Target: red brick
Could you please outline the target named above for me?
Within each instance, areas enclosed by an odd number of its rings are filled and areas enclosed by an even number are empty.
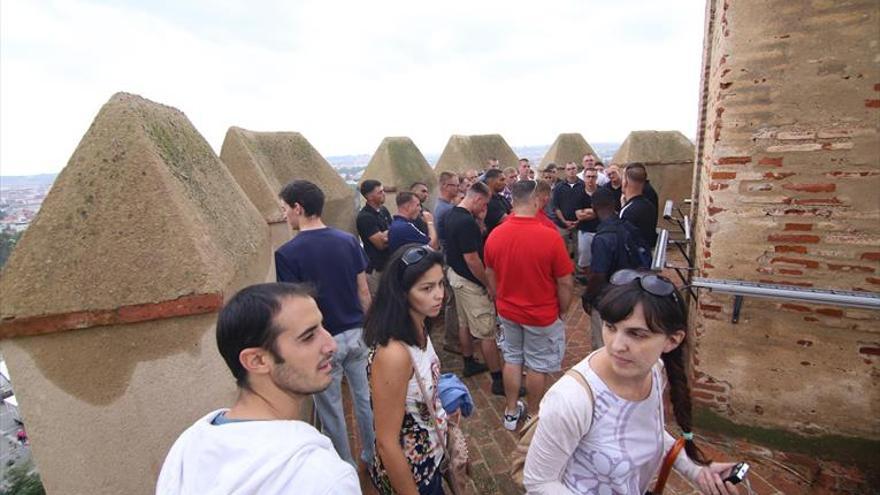
[[[721,385],[702,382],[697,382],[694,384],[694,388],[714,392],[724,393],[728,392],[727,388]]]
[[[699,306],[700,309],[706,311],[721,312],[723,308],[722,307],[722,306],[703,303],[700,303]]]
[[[820,236],[801,234],[772,234],[768,236],[768,241],[773,242],[809,243],[819,243],[820,240]]]
[[[709,215],[712,216],[718,213],[726,211],[726,209],[724,208],[711,206],[707,208],[707,210]]]
[[[711,182],[709,185],[709,190],[711,191],[715,191],[727,189],[729,188],[729,184],[725,183]]]
[[[870,176],[874,176],[880,174],[880,173],[876,172],[866,171],[834,171],[830,172],[826,172],[824,175],[827,177],[838,178],[840,177],[845,178],[853,178]]]
[[[800,246],[794,245],[792,246],[781,245],[777,246],[774,246],[774,251],[778,253],[789,252],[803,254],[807,254],[807,248],[804,246]]]
[[[764,157],[759,160],[758,164],[764,166],[781,167],[783,164],[783,157]]]
[[[876,91],[880,91],[880,83],[876,83],[873,88]]]
[[[802,199],[795,199],[794,202],[797,205],[839,205],[843,204],[836,196],[831,198]]]
[[[813,287],[813,284],[808,282],[804,282],[784,280],[760,279],[759,278],[759,282],[764,283],[780,285],[789,285],[801,287]]]
[[[221,293],[210,293],[185,296],[173,300],[126,306],[111,310],[103,310],[85,311],[20,318],[7,319],[0,323],[0,338],[45,334],[70,330],[112,325],[127,324],[176,317],[209,313],[216,311],[222,306],[223,298]]]
[[[846,150],[854,148],[854,143],[850,142],[836,142],[832,143],[824,143],[820,146],[822,150]]]
[[[819,262],[811,260],[807,260],[785,257],[778,257],[771,259],[770,263],[779,263],[798,264],[803,266],[807,268],[819,268]]]
[[[790,303],[784,303],[779,306],[783,309],[788,309],[793,311],[802,312],[809,312],[813,311],[808,307],[803,305],[794,304]]]
[[[763,177],[766,179],[781,180],[795,175],[795,172],[782,172],[780,173],[766,172]]]
[[[828,269],[835,271],[847,271],[854,272],[873,273],[877,270],[873,269],[875,268],[856,265],[840,264],[836,264],[828,263]]]
[[[784,230],[787,231],[809,231],[813,229],[813,224],[795,223],[785,223]]]
[[[753,159],[749,156],[728,156],[726,157],[722,157],[717,160],[717,165],[738,165],[750,163]]]
[[[873,284],[880,285],[880,278],[874,277],[867,277],[865,280],[869,283]]]
[[[860,257],[861,260],[874,261],[880,261],[880,252],[865,252],[867,253],[863,253]]]
[[[816,322],[820,321],[819,319],[811,316],[807,316],[803,318],[805,321],[812,322]]]
[[[836,190],[836,185],[832,183],[815,183],[813,184],[784,184],[782,187],[785,189],[797,191],[816,193],[821,192],[832,192]]]
[[[815,312],[822,315],[827,316],[841,318],[844,314],[842,310],[835,308],[818,308]]]
[[[711,179],[716,180],[724,180],[735,179],[738,173],[734,172],[725,172],[713,172],[711,175]]]
[[[869,355],[880,356],[880,347],[868,347],[867,346],[859,348],[859,353]]]
[[[869,108],[880,108],[880,99],[866,99],[865,102],[865,106]]]
[[[790,269],[781,268],[777,271],[781,274],[788,275],[802,275],[805,273],[804,272],[800,270]]]
[[[699,390],[692,390],[691,394],[693,398],[697,399],[701,399],[710,401],[714,401],[715,395],[708,392],[703,391]]]

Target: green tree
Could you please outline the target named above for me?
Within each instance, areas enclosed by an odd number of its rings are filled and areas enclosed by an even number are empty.
[[[43,486],[38,473],[32,469],[32,464],[26,463],[12,468],[8,470],[4,478],[0,484],[0,495],[45,495],[45,490]]]
[[[0,231],[0,269],[4,266],[11,253],[21,236],[21,232],[14,232],[7,230]]]

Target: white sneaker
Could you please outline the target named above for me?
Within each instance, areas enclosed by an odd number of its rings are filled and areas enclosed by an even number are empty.
[[[520,400],[517,401],[516,411],[514,415],[508,414],[506,410],[503,419],[503,424],[504,428],[510,431],[515,431],[517,427],[519,420],[522,416],[525,411],[525,404]]]

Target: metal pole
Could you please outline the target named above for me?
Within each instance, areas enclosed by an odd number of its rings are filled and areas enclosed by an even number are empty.
[[[880,294],[860,291],[844,291],[838,290],[805,288],[787,285],[748,282],[735,280],[712,279],[697,277],[692,277],[691,286],[716,292],[742,296],[776,299],[783,299],[839,306],[867,309],[880,310]]]

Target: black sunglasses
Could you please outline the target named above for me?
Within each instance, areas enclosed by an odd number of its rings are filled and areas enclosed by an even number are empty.
[[[638,272],[640,271],[629,269],[625,269],[615,272],[610,279],[611,284],[619,286],[626,285],[638,280],[641,288],[652,295],[663,297],[671,295],[677,300],[674,284],[663,276],[652,273]]]
[[[434,250],[427,246],[416,246],[405,251],[401,258],[402,264],[398,272],[398,278],[402,283],[406,268],[410,266],[418,263]]]

